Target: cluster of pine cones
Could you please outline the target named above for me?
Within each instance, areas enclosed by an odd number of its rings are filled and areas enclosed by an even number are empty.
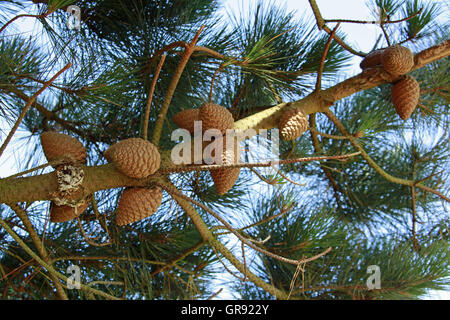
[[[139,179],[148,177],[157,171],[160,166],[160,155],[157,148],[149,141],[139,138],[130,138],[118,142],[107,149],[105,155],[109,162],[113,162],[118,170],[129,177]],[[136,188],[132,187],[124,190],[119,201],[116,217],[117,225],[124,225],[141,220],[156,212],[162,201],[162,191],[159,187],[147,188]],[[44,132],[41,136],[41,142],[45,156],[49,162],[57,160],[75,165],[86,163],[87,153],[81,142],[74,138],[67,135],[55,132]],[[66,205],[58,205],[57,201],[52,201],[50,208],[50,218],[52,222],[64,222],[75,218],[84,212],[90,204],[88,198]],[[79,194],[76,189],[72,194],[66,190],[64,194],[60,192],[59,196],[64,195],[64,200],[76,199]],[[74,170],[75,166],[57,165],[57,175],[67,169]],[[62,181],[57,181],[61,192]]]
[[[225,142],[227,138],[226,131],[233,129],[234,121],[232,114],[225,107],[212,103],[204,103],[198,108],[184,110],[173,116],[173,122],[181,128],[188,130],[192,134],[194,134],[194,121],[201,121],[202,127],[202,133],[209,129],[216,129],[220,131],[225,139],[223,139],[223,151],[221,156],[222,164],[227,165],[235,164],[239,162],[240,154],[239,144],[233,143],[233,150],[227,150]],[[214,182],[215,187],[219,195],[222,195],[228,192],[233,186],[238,178],[240,172],[240,168],[222,168],[209,171]]]
[[[361,69],[365,70],[369,68],[381,67],[387,72],[396,78],[391,89],[391,100],[397,113],[401,119],[406,120],[409,118],[415,109],[419,102],[420,94],[420,88],[419,84],[413,76],[404,74],[410,71],[414,64],[414,56],[410,49],[399,45],[395,45],[387,48],[376,50],[370,53],[362,60],[360,65]]]

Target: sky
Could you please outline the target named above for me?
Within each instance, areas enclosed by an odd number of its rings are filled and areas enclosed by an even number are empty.
[[[344,19],[367,20],[373,20],[370,10],[366,4],[366,0],[317,0],[318,5],[322,13],[323,19]],[[363,52],[369,52],[374,45],[378,35],[377,30],[377,26],[365,24],[341,24],[340,30],[347,34],[347,42],[354,48]],[[12,141],[8,146],[4,155],[0,161],[0,177],[4,177],[17,172],[17,164],[20,160],[17,155],[24,152],[22,148],[26,145],[26,140],[17,145],[17,141]],[[270,2],[286,8],[289,11],[295,11],[298,17],[305,15],[312,17],[312,12],[308,0],[270,0]],[[223,0],[224,6],[223,10],[236,14],[243,13],[250,8],[255,6],[258,0]],[[350,76],[360,72],[359,65],[361,58],[355,57],[353,66],[346,71],[346,75]],[[30,19],[23,19],[20,26],[20,29],[28,32],[35,27],[34,21]],[[442,299],[450,299],[450,292],[432,292],[429,297],[423,298]],[[0,124],[3,134],[0,134],[0,140],[3,141],[7,132],[7,125],[2,122]],[[231,298],[230,293],[224,290],[215,298],[224,299]],[[450,0],[425,0],[428,1],[439,2],[450,9]],[[449,20],[449,10],[446,10],[440,18]],[[19,131],[16,136],[21,136]]]

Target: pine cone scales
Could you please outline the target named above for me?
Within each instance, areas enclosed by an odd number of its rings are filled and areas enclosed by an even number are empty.
[[[147,188],[130,188],[125,190],[120,198],[117,210],[116,221],[119,226],[126,225],[146,218],[155,213],[161,204],[162,200],[162,190],[158,187],[149,189]]]
[[[414,64],[414,56],[410,49],[399,45],[397,45],[386,48],[381,56],[381,62],[384,70],[388,72],[393,75],[401,75],[405,74],[410,71]]]
[[[130,138],[118,142],[110,147],[105,153],[108,160],[114,163],[119,171],[128,176],[134,178],[144,178],[154,173],[159,169],[161,160],[159,152],[155,146],[149,141],[139,138]]]
[[[226,168],[222,169],[209,170],[218,194],[222,195],[226,193],[233,187],[239,176],[240,172],[240,168]],[[229,164],[235,164],[239,162],[240,154],[240,148],[239,143],[235,141],[234,144],[234,150],[228,150],[225,148],[226,144],[224,142],[224,151],[222,155],[222,164],[226,165]]]
[[[194,132],[194,121],[198,121],[200,120],[199,115],[199,109],[187,109],[189,110],[184,110],[174,115],[172,119],[175,124],[179,127],[188,130],[192,135]]]
[[[200,108],[200,119],[202,122],[202,130],[205,131],[212,128],[220,130],[224,135],[227,129],[233,129],[234,124],[234,120],[232,115],[230,111],[223,107],[219,105],[212,103],[204,103]]]
[[[75,162],[86,163],[87,154],[85,149],[82,143],[75,138],[68,135],[55,132],[48,131],[41,134],[40,138],[42,147],[45,155],[48,161],[52,161],[60,159],[66,159]]]
[[[67,205],[63,205],[59,206],[55,204],[52,201],[50,208],[50,221],[55,223],[64,222],[71,220],[82,214],[88,207],[89,205],[89,201],[84,202],[86,203],[77,206],[76,211],[75,208]]]
[[[293,140],[297,138],[303,134],[308,128],[308,123],[307,116],[301,110],[295,109],[293,110],[289,110],[284,113],[281,118],[279,122],[279,128],[282,139],[287,140]]]
[[[419,101],[420,95],[420,88],[419,84],[414,77],[408,75],[394,84],[391,90],[391,99],[397,113],[401,119],[406,120],[410,117],[413,112]]]

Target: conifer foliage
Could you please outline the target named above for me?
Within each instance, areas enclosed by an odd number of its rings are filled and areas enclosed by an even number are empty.
[[[0,183],[0,299],[195,299],[220,298],[223,289],[237,298],[258,299],[419,299],[431,290],[448,287],[449,193],[449,64],[450,44],[438,1],[370,0],[373,17],[359,20],[322,16],[320,4],[313,0],[303,16],[266,1],[242,1],[247,8],[238,15],[225,15],[220,1],[206,0],[32,0],[0,2],[0,164],[16,160],[17,172],[2,172]],[[379,34],[370,53],[360,52],[340,29],[346,23],[373,25]],[[181,143],[172,136],[176,129],[185,129],[183,145],[191,147],[193,163],[175,161],[173,155]],[[343,80],[342,71],[351,66],[360,66],[360,73]],[[232,141],[233,150],[210,148],[221,139]],[[76,288],[68,286],[73,266],[80,272]],[[195,138],[213,129],[214,137],[197,145]],[[32,32],[23,32],[24,20],[36,23]],[[207,153],[220,162],[211,164],[203,158]],[[199,133],[194,129],[196,120],[204,125]],[[233,134],[247,132],[240,143]],[[265,148],[277,144],[279,150]]]

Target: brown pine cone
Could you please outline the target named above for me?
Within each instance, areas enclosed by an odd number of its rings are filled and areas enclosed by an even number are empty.
[[[387,48],[383,52],[381,58],[381,62],[384,70],[393,75],[401,75],[405,74],[410,71],[414,64],[414,56],[410,49],[399,45],[395,45]]]
[[[377,66],[381,66],[381,57],[383,53],[384,49],[379,49],[371,52],[364,57],[360,64],[360,68],[364,70],[368,68],[372,68]]]
[[[415,79],[415,78],[409,75],[406,75],[400,80],[396,82],[393,86],[391,90],[391,99],[397,113],[401,119],[406,120],[410,117],[419,102],[420,94],[420,88],[419,84]]]
[[[43,150],[46,157],[49,162],[60,159],[78,163],[86,163],[87,154],[85,148],[82,143],[75,138],[65,134],[54,132],[48,131],[43,133],[42,133],[40,137]]]
[[[222,195],[228,192],[234,185],[240,173],[240,168],[223,168],[219,169],[209,170],[218,194]],[[240,147],[236,138],[234,141],[234,150],[226,150],[226,140],[225,138],[223,143],[224,149],[222,156],[222,164],[226,165],[229,164],[235,164],[239,162],[240,154]]]
[[[150,142],[140,138],[130,138],[118,142],[105,151],[105,156],[109,161],[114,163],[119,171],[128,176],[134,178],[144,178],[154,173],[159,169],[161,160],[159,150]]]
[[[209,129],[216,129],[220,130],[222,134],[225,134],[227,129],[233,129],[234,124],[234,120],[232,115],[230,111],[223,107],[219,105],[212,103],[204,103],[200,108],[199,115],[200,113],[200,119],[202,122],[202,130],[205,131]]]
[[[199,110],[201,110],[197,108],[195,109],[190,109],[181,111],[174,115],[172,119],[175,124],[179,127],[188,130],[192,135],[194,132],[194,121],[200,121],[199,114]]]
[[[71,220],[77,217],[83,213],[88,207],[89,205],[89,201],[86,201],[86,202],[76,207],[76,208],[68,205],[63,205],[59,206],[52,202],[50,206],[50,221],[55,223],[64,222]]]
[[[125,189],[119,201],[117,210],[116,221],[119,226],[126,225],[146,218],[155,213],[161,204],[162,200],[162,191],[158,186],[153,188],[133,188]]]
[[[304,112],[298,109],[292,109],[285,112],[280,119],[279,124],[279,128],[282,140],[293,140],[297,138],[303,134],[308,128],[308,121],[307,117]]]

